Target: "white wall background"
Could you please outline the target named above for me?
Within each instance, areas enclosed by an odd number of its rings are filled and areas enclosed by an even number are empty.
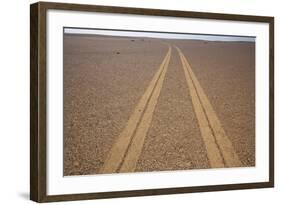
[[[36,1],[18,0],[1,1],[0,16],[1,29],[0,36],[0,95],[1,93],[0,103],[0,204],[33,204],[28,200],[29,196],[29,4]],[[281,126],[278,126],[281,115],[281,92],[277,92],[281,86],[280,57],[281,15],[279,1],[275,0],[235,0],[231,1],[227,0],[173,0],[169,1],[165,0],[118,0],[60,0],[60,2],[67,2],[134,7],[181,10],[212,12],[275,16],[275,100],[275,121],[276,127],[275,131],[276,179],[276,187],[272,189],[246,190],[188,194],[161,196],[114,199],[109,199],[93,201],[66,202],[70,204],[90,204],[94,203],[98,205],[121,204],[188,204],[226,204],[230,205],[235,204],[276,204],[280,201],[281,191],[281,181],[280,177],[281,165],[279,156],[281,156],[280,145]]]

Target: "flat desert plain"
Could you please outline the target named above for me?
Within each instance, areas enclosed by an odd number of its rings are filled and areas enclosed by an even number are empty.
[[[84,175],[129,172],[140,172],[237,167],[248,167],[255,166],[255,42],[233,42],[142,38],[71,34],[64,34],[64,81],[64,175]]]

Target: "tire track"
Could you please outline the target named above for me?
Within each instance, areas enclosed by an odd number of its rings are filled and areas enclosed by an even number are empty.
[[[152,119],[153,114],[163,83],[171,55],[171,48],[169,45],[169,49],[158,70],[151,81],[147,89],[141,98],[135,109],[130,117],[128,122],[125,128],[117,138],[106,159],[105,162],[100,170],[100,173],[130,172],[134,171],[138,159],[141,152],[146,134],[149,128],[150,123]]]
[[[185,57],[181,51],[177,46],[174,46],[177,50],[182,62],[183,67],[186,79],[189,89],[192,100],[193,105],[197,118],[200,129],[206,148],[209,160],[211,167],[238,167],[242,166],[242,164],[232,145],[231,141],[228,138],[213,108],[208,99],[195,75],[192,70],[190,65]]]

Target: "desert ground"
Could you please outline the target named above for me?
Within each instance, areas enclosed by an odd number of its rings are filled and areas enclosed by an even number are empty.
[[[255,166],[255,42],[222,42],[216,41],[161,39],[86,35],[70,34],[64,34],[64,104],[64,176],[135,172],[181,170],[214,168],[247,167]]]

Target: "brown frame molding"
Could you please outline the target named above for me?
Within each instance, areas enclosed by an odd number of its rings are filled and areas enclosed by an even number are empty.
[[[245,189],[274,187],[274,17],[256,16],[228,14],[210,13],[182,11],[147,9],[89,5],[41,2],[30,5],[30,199],[37,202],[50,202],[57,201],[80,200],[105,198],[126,197],[151,195],[174,194],[196,192],[203,192],[229,190]],[[185,17],[190,18],[212,19],[257,22],[269,23],[269,30],[270,40],[269,45],[270,49],[269,64],[269,76],[270,80],[269,93],[270,110],[269,137],[269,182],[247,183],[220,185],[174,188],[123,191],[95,193],[60,195],[47,195],[46,190],[47,183],[46,180],[46,131],[46,85],[46,13],[48,9],[69,10],[91,12],[119,13],[124,14],[152,15],[157,16]]]

